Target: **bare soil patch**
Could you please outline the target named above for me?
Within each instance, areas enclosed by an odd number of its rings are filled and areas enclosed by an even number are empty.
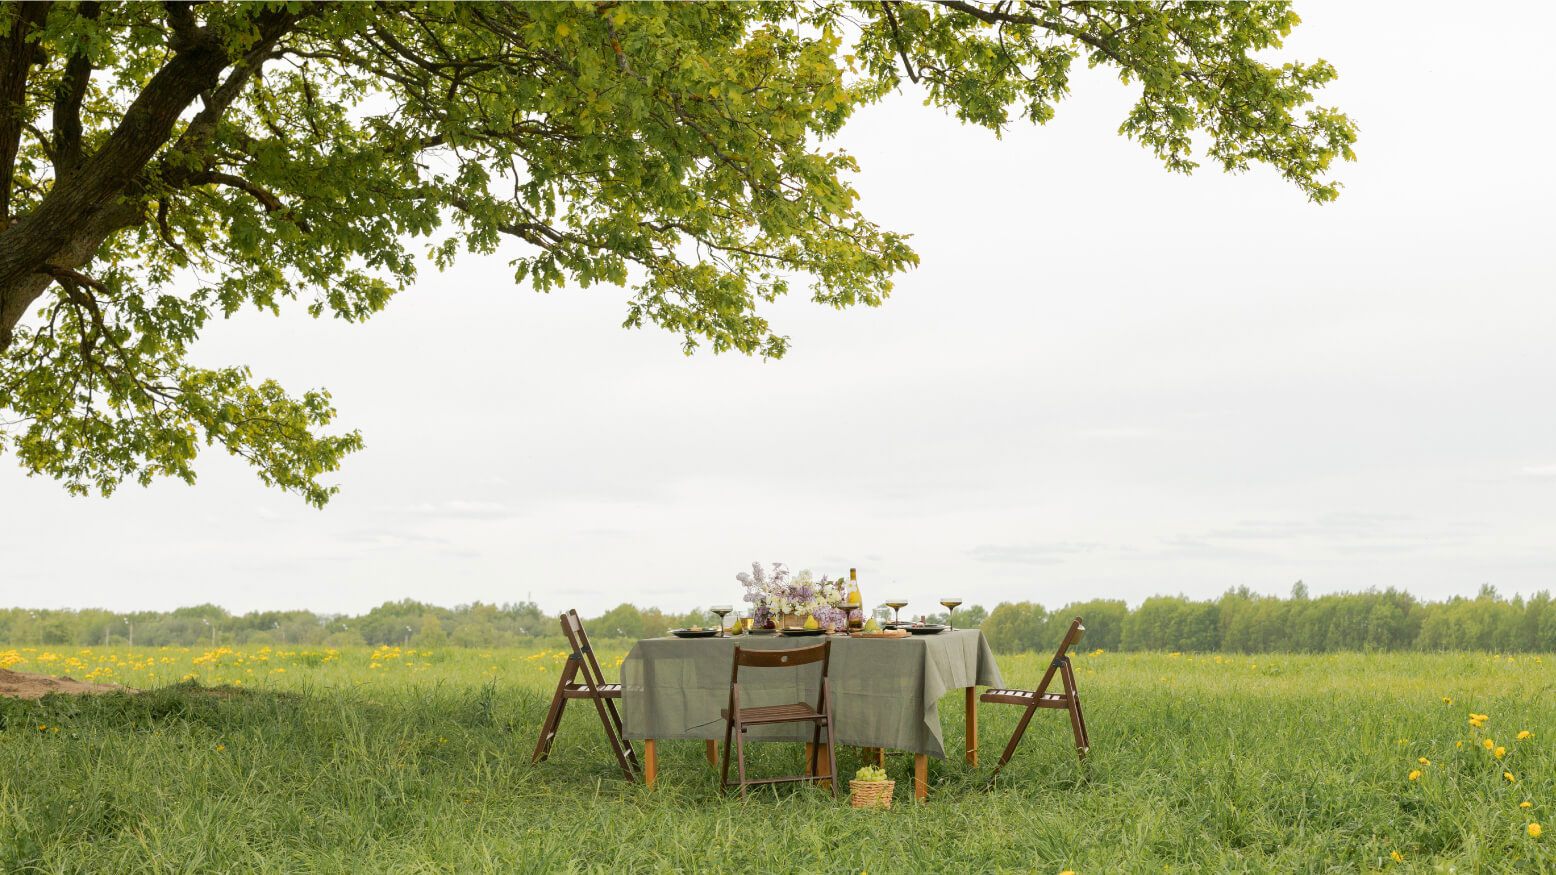
[[[72,695],[84,695],[123,692],[135,693],[139,690],[114,684],[101,684],[79,681],[67,676],[55,676],[11,671],[7,669],[0,669],[0,697],[27,699],[36,699],[52,693]]]

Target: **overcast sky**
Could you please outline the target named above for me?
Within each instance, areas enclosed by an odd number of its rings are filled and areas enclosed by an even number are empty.
[[[794,348],[781,362],[681,352],[675,335],[621,329],[627,292],[599,287],[540,295],[513,287],[505,257],[468,258],[453,272],[428,275],[365,326],[248,314],[210,329],[197,354],[203,364],[246,363],[297,391],[324,385],[368,445],[335,476],[342,493],[322,512],[267,487],[225,453],[203,457],[199,485],[124,486],[112,499],[78,499],[0,456],[0,602],[35,607],[167,608],[210,601],[235,611],[291,607],[353,612],[405,596],[442,604],[534,598],[545,610],[597,613],[622,601],[679,609],[739,598],[735,574],[760,559],[837,575],[856,565],[867,601],[901,593],[926,611],[942,592],[976,603],[1218,594],[1231,586],[1284,595],[1299,578],[1315,593],[1395,586],[1435,600],[1492,583],[1506,594],[1556,587],[1556,233],[1551,114],[1553,6],[1498,7],[1496,22],[1454,6],[1298,2],[1304,20],[1282,56],[1332,61],[1341,75],[1321,96],[1360,122],[1359,162],[1339,169],[1346,188],[1338,203],[1315,207],[1273,173],[1168,175],[1146,151],[1114,133],[1133,97],[1109,72],[1077,70],[1074,93],[1047,127],[1014,126],[1001,141],[902,95],[858,115],[840,140],[864,165],[856,183],[871,218],[911,235],[922,260],[883,308],[836,312],[795,297],[769,311]]]

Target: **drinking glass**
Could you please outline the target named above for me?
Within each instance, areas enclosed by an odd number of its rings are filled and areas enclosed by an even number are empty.
[[[939,603],[947,608],[948,613],[947,617],[948,621],[948,627],[954,632],[954,624],[952,621],[952,613],[956,607],[963,603],[961,596],[943,596]]]
[[[713,605],[709,610],[713,613],[719,616],[719,636],[723,638],[724,632],[724,617],[733,611],[733,605]]]
[[[893,609],[893,625],[900,625],[900,608],[904,607],[909,603],[908,600],[900,598],[890,598],[885,601],[885,604]]]

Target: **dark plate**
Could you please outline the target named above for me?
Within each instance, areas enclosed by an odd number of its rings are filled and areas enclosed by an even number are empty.
[[[671,634],[680,638],[704,638],[713,637],[718,634],[718,630],[698,630],[678,629],[676,630],[671,630]]]
[[[935,634],[945,630],[950,627],[942,625],[909,626],[905,625],[900,627],[914,635],[924,635]]]
[[[754,629],[747,630],[745,634],[750,635],[774,635],[776,630],[770,629],[762,629],[752,628]]]
[[[805,629],[788,629],[780,630],[780,634],[793,637],[798,637],[815,636],[825,634],[825,629]]]

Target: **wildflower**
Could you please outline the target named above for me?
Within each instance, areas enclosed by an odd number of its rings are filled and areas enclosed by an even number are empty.
[[[1518,733],[1517,739],[1522,740],[1531,737],[1531,733],[1527,730],[1523,730]]]
[[[1483,746],[1488,750],[1492,750],[1495,746],[1494,741],[1490,738],[1486,738],[1483,742]]]
[[[1391,857],[1397,862],[1403,862],[1404,858],[1402,854],[1397,850],[1391,851]]]
[[[1430,759],[1423,757],[1418,758],[1418,762],[1425,765],[1430,765]]]
[[[1532,807],[1532,803],[1529,801],[1525,801],[1520,803],[1519,808],[1528,808]]]
[[[218,751],[224,751],[226,746],[222,745],[217,745],[219,746],[215,749]]]
[[[1541,833],[1541,825],[1538,823],[1530,823],[1527,828],[1528,835],[1531,837],[1539,837]]]
[[[1442,700],[1445,704],[1452,704],[1452,699],[1449,697],[1443,697]]]
[[[1515,777],[1509,772],[1504,772],[1503,777],[1510,782],[1516,782]]]
[[[1408,778],[1411,782],[1417,780],[1421,776],[1421,772],[1418,770],[1414,770],[1409,773]]]
[[[1494,751],[1494,755],[1497,759],[1501,759],[1506,753],[1506,748],[1498,746]]]
[[[1456,741],[1456,749],[1461,749],[1463,744],[1462,740],[1458,740],[1460,741]]]

